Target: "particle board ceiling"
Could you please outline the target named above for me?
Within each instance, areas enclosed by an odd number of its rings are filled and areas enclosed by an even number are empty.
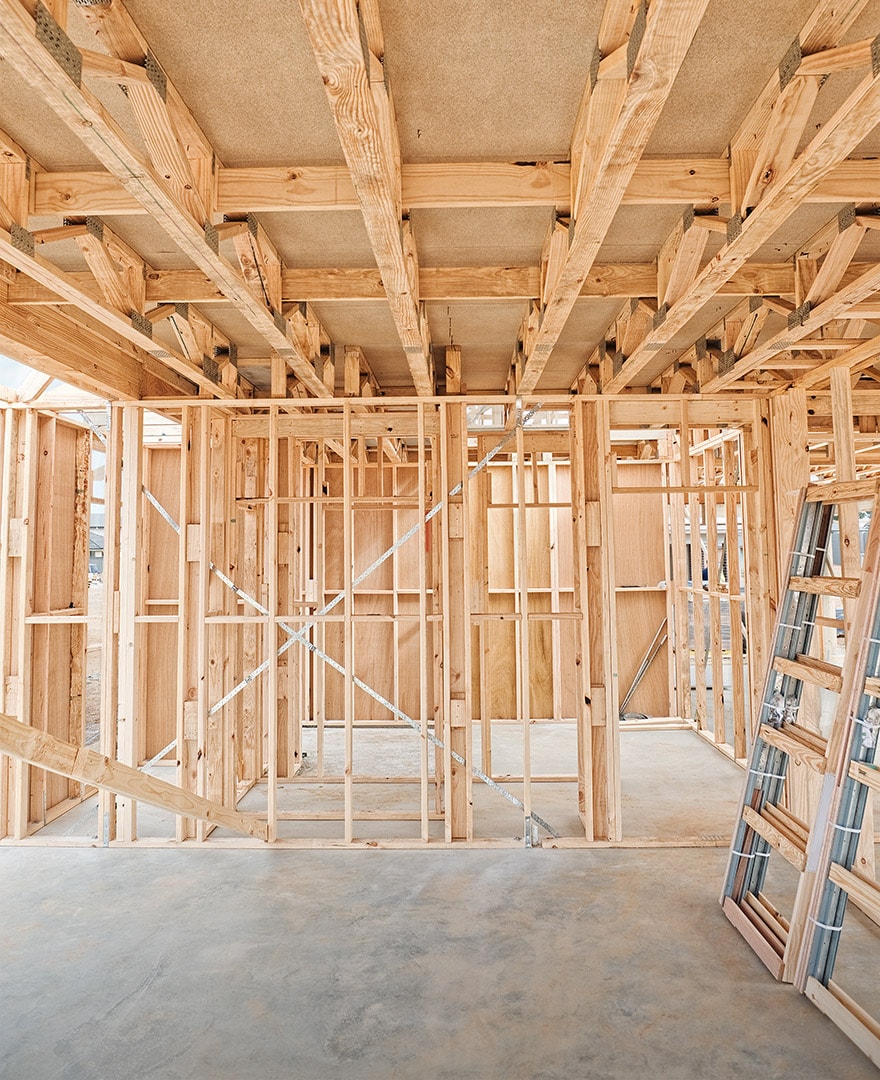
[[[508,207],[504,208],[471,208],[458,209],[425,209],[411,211],[412,226],[418,248],[420,266],[502,266],[537,265],[540,261],[542,245],[552,220],[552,210],[543,207],[533,208]]]
[[[46,168],[58,170],[67,169],[92,169],[97,167],[96,159],[90,154],[79,139],[55,116],[50,108],[27,86],[4,58],[0,50],[0,109],[2,113],[2,129]]]
[[[279,214],[265,215],[263,221],[266,229],[285,265],[293,267],[376,267],[375,257],[368,238],[360,210],[330,211],[322,213]]]
[[[874,0],[855,0],[842,11],[829,0],[727,3],[723,0],[648,0],[646,28],[627,45],[629,4],[527,1],[507,6],[488,0],[362,0],[363,32],[353,30],[354,0],[276,0],[230,7],[211,0],[110,0],[110,18],[133,19],[169,81],[168,104],[150,98],[152,130],[143,129],[117,79],[84,75],[83,85],[113,118],[115,130],[80,127],[56,96],[85,107],[34,43],[20,45],[12,32],[18,0],[0,0],[0,128],[48,171],[31,184],[51,190],[53,172],[89,173],[90,179],[59,181],[58,207],[68,186],[81,184],[74,223],[96,214],[156,271],[149,294],[191,303],[235,344],[261,390],[267,387],[270,355],[291,340],[285,320],[310,298],[310,329],[296,340],[360,346],[377,379],[395,392],[433,389],[430,358],[442,373],[444,347],[461,346],[463,381],[472,389],[502,391],[520,341],[519,387],[567,390],[579,376],[601,379],[595,347],[616,333],[615,319],[632,297],[656,308],[669,278],[655,272],[663,251],[674,272],[665,318],[629,341],[636,361],[602,391],[663,384],[662,377],[703,334],[721,340],[723,320],[744,298],[774,284],[770,294],[796,301],[793,258],[857,194],[861,212],[880,206],[880,171],[867,166],[823,202],[805,201],[795,173],[790,202],[772,203],[773,186],[749,194],[749,212],[773,222],[769,237],[749,247],[724,227],[732,212],[727,147],[766,88],[775,96],[779,65],[818,4],[824,9],[825,45],[868,40],[880,33],[880,10]],[[880,93],[860,108],[853,95],[872,71],[864,57],[858,70],[838,70],[824,80],[809,116],[783,115],[804,148],[819,133],[839,160],[880,155]],[[592,94],[610,94],[587,118],[583,146],[588,185],[594,147],[603,147],[603,123],[620,129],[570,231],[572,138],[604,18],[622,48],[604,55]],[[198,188],[211,226],[223,223],[216,193],[235,185],[235,217],[253,211],[251,248],[223,233],[216,253],[206,252],[202,211],[166,212],[164,184],[173,202]],[[38,246],[48,265],[38,269],[7,247],[11,275],[31,275],[67,300],[77,295],[53,270],[86,274],[87,265],[74,239]],[[94,33],[94,12],[70,0],[68,32],[75,47],[114,57],[119,49],[112,33]],[[184,138],[177,100],[184,102],[214,150],[217,173],[199,163],[198,137]],[[117,323],[132,313],[112,288],[105,324],[141,349],[149,344]],[[768,113],[770,175],[786,176],[775,155],[790,130]],[[870,229],[857,247],[857,261],[870,268],[880,257],[880,230]],[[675,240],[691,207],[720,214],[717,230],[699,224]],[[408,208],[401,198],[388,124],[395,124],[405,172]],[[836,276],[827,321],[840,323],[852,298],[838,301],[845,261]],[[308,295],[299,296],[296,272],[312,268],[324,275]],[[322,386],[305,354],[295,376],[314,393]],[[41,214],[18,223],[33,231],[62,225],[62,216]],[[266,309],[276,257],[291,273]],[[120,166],[119,138],[151,168]],[[143,71],[135,64],[119,75],[150,96]],[[718,283],[702,291],[698,272],[721,262]],[[540,270],[556,218],[560,220],[548,274]],[[846,148],[835,125],[843,110],[853,114]],[[419,360],[421,318],[425,317],[430,351]],[[417,268],[421,268],[428,298],[419,315]],[[780,316],[773,315],[757,340],[769,340]],[[364,47],[377,53],[365,80]],[[194,385],[210,392],[200,370],[192,371]],[[157,326],[156,341],[174,340],[167,327]],[[0,171],[0,199],[14,191],[5,180]],[[731,381],[712,378],[707,385],[720,391]],[[842,241],[834,258],[853,257]],[[253,301],[241,276],[250,273]],[[821,334],[821,321],[802,333]]]
[[[515,5],[457,0],[426,4],[415,0],[380,4],[390,82],[397,109],[403,159],[410,162],[465,161],[565,160],[600,21],[602,5],[560,0],[549,10],[545,0],[519,0]]]
[[[260,0],[259,5],[231,5],[217,1],[182,4],[163,0],[133,0],[125,5],[215,148],[218,157],[225,165],[340,164],[344,161],[309,44],[296,5],[288,0]]]

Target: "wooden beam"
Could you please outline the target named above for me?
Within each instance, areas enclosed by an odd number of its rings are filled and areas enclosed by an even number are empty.
[[[789,318],[789,326],[780,331],[762,345],[748,353],[704,387],[704,392],[713,393],[748,374],[782,350],[789,349],[797,342],[814,332],[826,323],[843,317],[851,305],[859,302],[880,289],[880,264],[877,264],[814,308],[808,307]],[[867,360],[877,355],[872,341],[854,345],[852,350],[841,353],[831,361],[825,362],[797,380],[798,385],[813,386],[822,381],[830,370]]]
[[[112,349],[104,342],[96,349],[94,341],[66,312],[47,306],[35,312],[0,301],[0,351],[11,358],[69,382],[82,389],[106,398],[139,398],[142,392],[142,369],[135,360],[118,349]]]
[[[282,311],[282,263],[276,248],[269,238],[264,228],[257,220],[253,214],[248,214],[245,230],[233,236],[233,244],[245,279],[256,296],[276,311]]]
[[[796,75],[790,72],[800,61],[800,47],[798,43],[794,56],[788,53],[780,67],[779,78],[780,90],[767,121],[767,125],[754,155],[751,170],[740,198],[736,200],[732,210],[744,218],[750,209],[759,203],[767,188],[789,168],[796,154],[798,144],[811,114],[821,83],[820,75],[802,76],[798,67]]]
[[[30,250],[25,229],[14,234],[0,228],[0,256],[90,316],[158,361],[215,396],[222,397],[234,396],[234,392],[214,385],[202,371],[181,355],[152,341],[151,327],[137,319],[133,320],[82,289],[77,281],[56,267],[41,255]]]
[[[417,256],[409,222],[403,215],[400,151],[392,99],[384,76],[383,57],[374,52],[365,29],[362,25],[355,0],[300,0],[300,5],[374,253],[417,393],[430,396],[435,389],[426,315],[420,306]],[[373,8],[373,46],[377,46],[378,13]]]
[[[121,240],[98,219],[88,219],[85,234],[76,237],[76,241],[105,299],[110,306],[129,316],[133,313],[143,316],[145,305],[145,281],[146,267],[143,259]]]
[[[570,167],[567,162],[511,163],[507,162],[401,164],[402,204],[411,209],[489,207],[554,207],[561,215],[571,212]],[[360,209],[350,173],[345,166],[257,166],[225,167],[216,165],[216,212],[231,215]],[[691,157],[675,159],[643,159],[638,162],[621,199],[621,205],[679,205],[710,209],[730,202],[729,168],[725,160]],[[109,172],[85,171],[39,171],[33,179],[34,215],[43,216],[58,214],[83,216],[146,215],[147,207],[127,191],[121,180]],[[858,205],[880,202],[880,179],[873,159],[842,161],[805,199],[806,203],[852,202]]]
[[[156,221],[200,270],[204,272],[236,307],[241,315],[284,357],[302,383],[314,394],[323,394],[323,388],[287,321],[253,296],[239,271],[222,258],[212,243],[210,222],[193,218],[193,200],[181,200],[173,182],[151,163],[147,162],[96,97],[70,77],[36,36],[35,21],[16,0],[0,0],[0,47],[6,60],[45,103],[82,141],[109,171],[118,177],[130,193],[149,210]],[[124,11],[118,0],[100,7],[101,11]],[[166,99],[177,96],[165,79]],[[185,137],[195,139],[199,131],[188,130]],[[179,116],[174,121],[179,131],[181,120]]]
[[[524,354],[517,387],[522,392],[534,391],[581,290],[673,84],[676,75],[707,6],[707,0],[654,0],[650,8],[640,7],[628,45],[624,78],[591,79],[590,98],[600,81],[618,85],[600,89],[602,106],[577,123],[572,148],[572,160],[591,163],[587,169],[572,170],[573,232],[569,252],[552,295],[547,298],[529,353]]]
[[[656,353],[670,342],[717,292],[719,286],[770,238],[800,205],[806,193],[857,145],[876,124],[880,100],[880,75],[872,72],[865,77],[784,174],[768,188],[755,210],[741,223],[738,216],[732,219],[729,241],[700,274],[692,287],[669,311],[663,323],[649,334],[608,388],[608,392],[618,392],[636,379],[643,381],[653,378]],[[719,387],[704,388],[704,392],[712,392]]]
[[[419,272],[420,294],[425,300],[524,299],[537,298],[540,293],[540,269],[536,266],[492,266],[484,267],[421,267]],[[282,270],[282,303],[329,301],[376,301],[384,298],[379,270],[364,268],[288,268]],[[657,297],[657,267],[649,263],[594,263],[582,287],[580,297],[629,299],[633,296],[652,299]],[[223,293],[199,270],[147,270],[146,304],[193,303],[201,305],[226,302]],[[744,297],[758,295],[774,297],[794,294],[793,264],[789,263],[747,263],[719,288],[719,295]],[[59,296],[21,273],[9,283],[9,302],[17,304],[45,304],[61,302]],[[91,284],[90,274],[70,273],[69,277],[87,291]],[[853,264],[843,278],[849,282],[866,269],[866,264]]]
[[[84,747],[78,747],[20,722],[12,717],[0,713],[0,751],[14,758],[83,783],[92,785],[162,809],[232,829],[236,832],[263,840],[267,840],[267,824],[254,814],[239,812],[170,784]]]
[[[841,353],[829,360],[814,366],[796,381],[796,385],[801,385],[807,387],[814,387],[820,384],[830,377],[832,371],[841,368],[848,368],[853,374],[870,368],[880,354],[880,335],[859,342],[846,351]]]
[[[669,236],[658,254],[658,306],[671,306],[689,289],[698,274],[701,262],[709,237],[708,230],[694,226],[695,219],[693,209],[688,209]]]
[[[800,57],[836,47],[866,6],[869,0],[855,0],[842,4],[835,0],[819,0],[799,36],[797,47]],[[775,69],[764,88],[731,140],[729,152],[732,165],[735,154],[756,154],[764,133],[769,125],[774,106],[780,94],[779,71]]]

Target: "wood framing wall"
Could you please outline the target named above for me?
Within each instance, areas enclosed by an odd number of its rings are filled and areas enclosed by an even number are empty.
[[[0,649],[3,712],[77,747],[85,744],[86,639],[91,461],[91,433],[54,416],[30,411],[1,410],[0,415],[3,442],[2,489],[0,496],[0,609],[3,613],[3,637]],[[4,757],[0,770],[0,832],[19,838],[58,815],[85,796],[84,786],[63,776]]]
[[[839,397],[399,400],[381,407],[354,402],[240,404],[192,400],[168,420],[180,424],[180,442],[153,444],[143,438],[148,403],[113,406],[106,455],[107,509],[100,753],[144,774],[170,778],[188,797],[240,816],[241,832],[262,821],[269,839],[292,843],[357,843],[367,821],[379,842],[622,842],[619,734],[622,725],[668,723],[692,727],[725,754],[742,763],[751,737],[779,584],[777,552],[789,542],[793,480],[821,464],[828,474],[847,449]],[[11,406],[3,410],[2,588],[7,598],[2,657],[5,712],[73,747],[82,746],[91,432],[51,412]],[[91,787],[18,761],[3,758],[3,835],[20,840],[90,792]],[[99,797],[97,835],[107,842],[151,837],[139,824],[138,798],[122,789]],[[571,732],[569,759],[548,769],[540,750],[543,730]],[[195,814],[173,816],[173,838],[207,840],[217,821]],[[852,446],[869,453],[874,433],[852,431]],[[621,704],[640,666],[646,670],[620,719]],[[826,440],[839,448],[829,466]]]

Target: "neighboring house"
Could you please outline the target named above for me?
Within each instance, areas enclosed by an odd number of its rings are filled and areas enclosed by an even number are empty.
[[[96,574],[103,574],[104,546],[103,527],[98,528],[92,527],[89,534],[89,575]]]

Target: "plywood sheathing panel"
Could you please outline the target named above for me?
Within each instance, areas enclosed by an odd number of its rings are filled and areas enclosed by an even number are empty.
[[[343,156],[298,8],[284,0],[264,0],[258,6],[225,4],[215,0],[183,4],[161,0],[134,0],[126,5],[166,72],[202,126],[222,163],[229,166],[288,163],[304,164],[343,164]]]
[[[569,143],[584,82],[588,73],[603,6],[568,0],[557,0],[550,10],[542,0],[520,0],[515,4],[499,4],[491,0],[457,0],[443,4],[426,4],[417,0],[382,4],[382,18],[386,47],[386,65],[395,100],[404,162],[523,160],[567,160]]]
[[[668,100],[645,151],[646,156],[670,154],[672,146],[676,153],[722,155],[760,90],[771,76],[815,6],[814,0],[783,0],[769,4],[754,0],[732,3],[728,0],[712,0],[682,65]]]
[[[191,269],[194,265],[162,228],[147,216],[128,215],[130,216],[115,216],[108,222],[116,234],[136,251],[142,255],[149,266],[157,270]]]

